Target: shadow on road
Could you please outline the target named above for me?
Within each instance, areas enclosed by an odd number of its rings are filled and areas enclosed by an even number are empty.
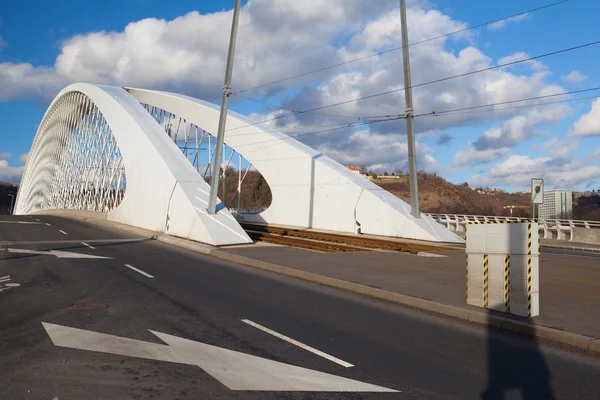
[[[507,394],[513,397],[514,392],[520,392],[518,398],[525,400],[550,400],[555,399],[551,386],[551,377],[548,366],[535,337],[535,325],[530,322],[523,334],[527,338],[511,337],[488,325],[487,339],[488,383],[481,396],[481,400],[502,400],[507,398]],[[488,315],[493,314],[489,310]]]

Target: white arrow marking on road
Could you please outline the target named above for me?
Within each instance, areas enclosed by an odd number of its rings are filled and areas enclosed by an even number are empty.
[[[231,390],[290,391],[363,392],[397,392],[395,390],[283,363],[270,360],[154,331],[150,331],[167,344],[158,344],[42,322],[53,343],[57,346],[113,354],[198,366]]]
[[[86,259],[109,259],[110,257],[97,256],[79,253],[68,252],[55,250],[43,251],[25,249],[21,249],[7,248],[8,251],[12,253],[24,254],[43,255],[50,255],[55,256],[58,258],[63,258]]]

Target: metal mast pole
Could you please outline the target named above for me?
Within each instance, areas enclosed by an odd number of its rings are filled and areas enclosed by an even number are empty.
[[[210,215],[216,213],[216,204],[219,185],[219,169],[221,166],[223,145],[228,106],[228,102],[231,90],[231,81],[236,41],[238,24],[241,0],[236,0],[234,9],[232,25],[229,48],[223,92],[218,129],[217,140],[211,174],[211,187],[207,211]]]
[[[241,190],[242,170],[242,156],[240,152],[239,154],[239,164],[238,183],[238,196],[237,213],[239,216],[239,212],[241,204]]]
[[[413,114],[412,95],[411,80],[407,23],[406,10],[406,0],[400,0],[401,27],[403,54],[404,86],[406,109],[407,134],[408,148],[409,174],[411,205],[411,214],[415,217],[420,218],[416,160],[415,143],[413,129]]]
[[[11,198],[11,204],[10,208],[9,215],[12,215],[13,214],[14,198],[15,198],[14,194],[9,194],[9,195]]]

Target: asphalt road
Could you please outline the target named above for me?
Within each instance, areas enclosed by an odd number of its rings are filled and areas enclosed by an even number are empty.
[[[552,398],[597,399],[600,392],[600,358],[414,310],[374,301],[367,298],[226,263],[151,240],[122,242],[135,236],[56,217],[0,217],[0,243],[0,262],[0,399],[8,399],[300,399],[396,399],[548,399]],[[251,383],[257,386],[281,383],[297,372],[285,376],[288,367],[266,359],[398,391],[391,393],[231,390]],[[241,321],[247,320],[332,356],[337,363]],[[109,258],[66,258],[66,253],[46,253],[47,249]],[[165,334],[207,344],[182,343]],[[6,223],[2,221],[40,222],[35,224]],[[124,341],[113,336],[137,340]],[[262,361],[242,354],[261,357]],[[174,350],[165,350],[167,342]],[[132,357],[132,352],[146,358]]]

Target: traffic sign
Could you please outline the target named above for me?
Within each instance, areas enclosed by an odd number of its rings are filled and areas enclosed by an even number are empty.
[[[533,178],[531,182],[531,188],[532,204],[541,204],[543,203],[544,191],[544,180],[539,178]]]

